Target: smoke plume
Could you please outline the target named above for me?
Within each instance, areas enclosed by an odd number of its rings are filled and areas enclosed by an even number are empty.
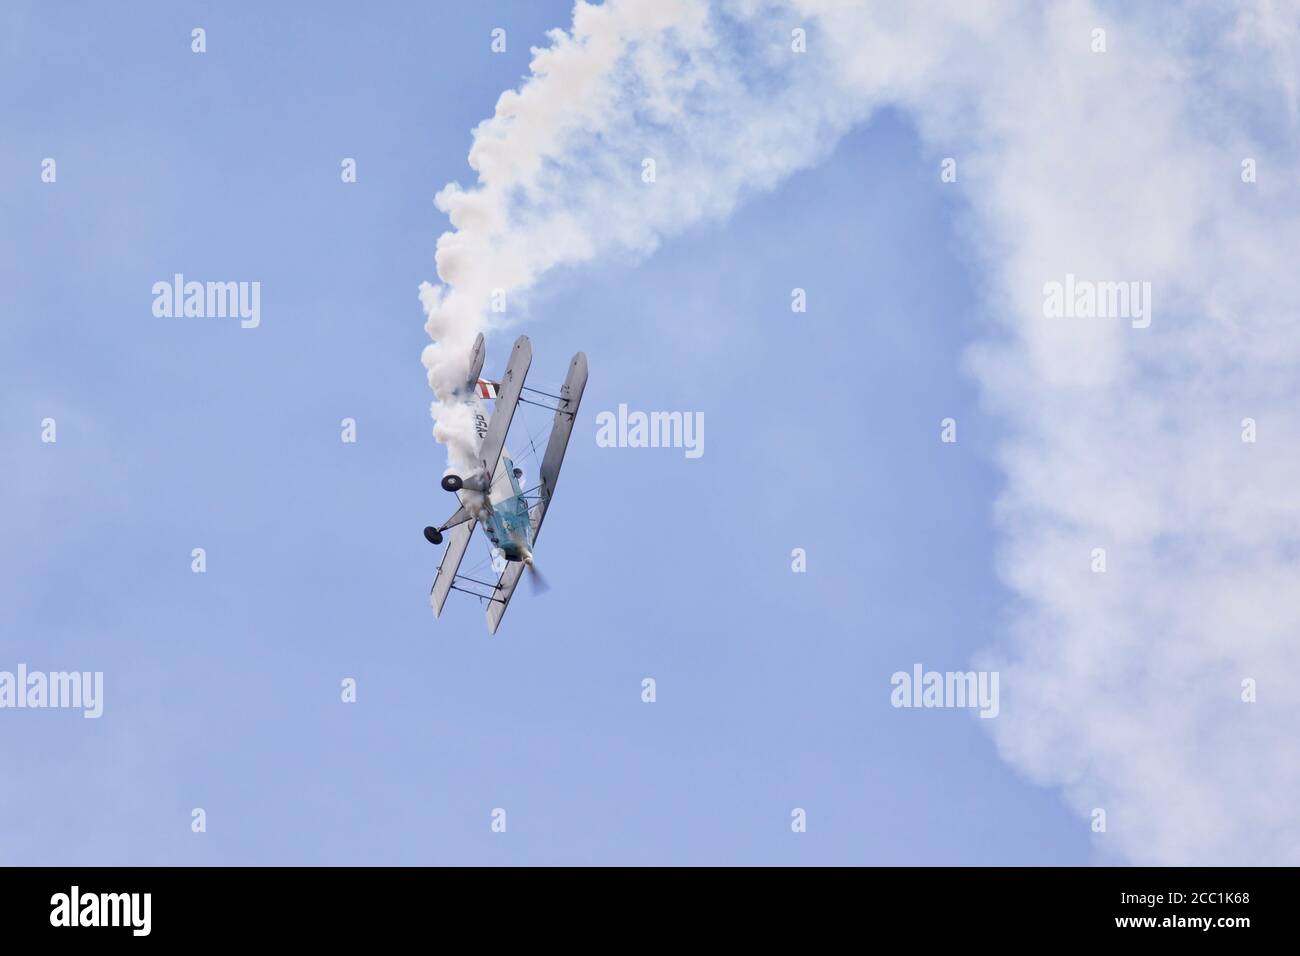
[[[449,185],[437,198],[455,228],[438,241],[438,285],[420,289],[433,341],[422,357],[435,393],[436,434],[455,461],[468,444],[467,424],[443,403],[462,379],[473,336],[488,326],[497,289],[513,312],[548,269],[620,250],[647,253],[661,240],[820,160],[846,131],[885,104],[906,111],[933,154],[957,159],[957,183],[967,209],[960,233],[983,264],[984,304],[998,330],[970,350],[967,370],[1005,426],[998,568],[1015,599],[1005,640],[986,657],[1002,671],[1003,703],[993,731],[1002,756],[1036,782],[1058,787],[1079,815],[1108,811],[1099,851],[1142,863],[1300,863],[1300,658],[1295,635],[1300,632],[1300,435],[1296,435],[1299,273],[1288,260],[1300,243],[1300,196],[1294,171],[1300,12],[1294,3],[1104,5],[1085,2],[929,2],[614,0],[600,7],[577,3],[572,25],[535,54],[531,77],[476,129],[469,161],[479,180],[472,190]],[[1152,324],[1044,317],[1044,285],[1068,276],[1152,284]],[[1091,569],[1095,548],[1106,549],[1106,573]],[[1257,423],[1257,441],[1244,442],[1245,418]],[[1243,702],[1243,682],[1254,681],[1258,701]],[[795,52],[794,30],[806,31],[806,52]]]

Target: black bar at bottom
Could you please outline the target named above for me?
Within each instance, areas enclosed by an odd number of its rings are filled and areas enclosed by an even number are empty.
[[[1198,937],[1222,945],[1288,932],[1293,869],[1112,868],[760,869],[550,869],[330,868],[27,868],[0,870],[0,924],[6,939],[85,944],[147,938],[172,942],[267,939],[396,942],[439,925],[456,932],[445,941],[490,928],[494,946],[516,933],[536,946],[551,938],[595,935],[609,942],[648,933],[665,943],[701,932],[722,933],[734,942],[754,937],[768,943],[786,933],[796,942],[848,933],[855,938],[900,932],[920,945],[942,940],[990,941],[1095,938],[1185,942]]]

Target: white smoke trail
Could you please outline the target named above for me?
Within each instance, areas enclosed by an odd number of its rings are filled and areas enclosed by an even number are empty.
[[[1300,863],[1300,651],[1300,588],[1300,462],[1288,411],[1296,405],[1300,334],[1295,312],[1300,282],[1285,253],[1300,241],[1300,193],[1294,173],[1296,33],[1268,29],[1285,18],[1275,3],[1128,13],[1075,1],[1049,7],[996,5],[1000,15],[960,21],[938,6],[872,16],[844,4],[816,3],[839,69],[876,95],[883,82],[910,108],[924,134],[960,159],[962,189],[973,211],[968,236],[983,249],[990,295],[1005,334],[970,355],[986,400],[1008,423],[1011,437],[1001,451],[1008,487],[999,504],[1003,577],[1022,599],[1008,643],[988,663],[1002,670],[1003,712],[994,729],[1002,754],[1038,781],[1058,785],[1080,815],[1108,812],[1098,850],[1142,863]],[[1069,273],[1098,279],[1151,281],[1156,318],[1146,330],[1121,321],[1045,319],[1042,288]],[[1272,434],[1254,444],[1242,442],[1242,419],[1250,417]],[[1244,156],[1269,173],[1256,184],[1242,182]],[[1107,573],[1093,574],[1089,557],[1096,546],[1107,550]],[[1242,702],[1246,679],[1258,682],[1259,702]],[[1107,52],[1092,52],[1096,29],[1106,30]]]
[[[1141,863],[1300,862],[1300,652],[1300,591],[1292,585],[1300,558],[1300,449],[1289,414],[1300,397],[1299,279],[1287,260],[1300,239],[1300,193],[1294,172],[1300,10],[1280,2],[1099,7],[1086,1],[869,3],[835,0],[696,2],[614,0],[602,7],[577,4],[573,29],[535,57],[532,78],[476,130],[471,160],[480,186],[439,194],[457,229],[438,242],[440,288],[422,287],[432,345],[423,358],[440,399],[460,381],[471,339],[485,324],[493,288],[506,290],[513,304],[547,269],[619,249],[647,251],[661,238],[702,218],[726,215],[742,197],[820,159],[841,134],[885,102],[907,110],[928,142],[960,162],[958,188],[971,209],[963,233],[983,257],[989,305],[1002,327],[997,339],[972,351],[970,365],[988,404],[1005,419],[1002,575],[1021,600],[1006,644],[993,659],[1003,674],[1003,708],[994,728],[1002,755],[1037,781],[1061,787],[1076,811],[1107,810],[1108,830],[1097,846]],[[1045,319],[1042,286],[1069,273],[1100,280],[1150,280],[1156,314],[1149,329],[1117,321]],[[435,404],[439,439],[455,441],[459,424]],[[808,53],[791,53],[791,29],[808,30]],[[1239,440],[1244,417],[1259,421],[1259,442]],[[1092,548],[1107,548],[1107,573],[1090,572]],[[1240,701],[1242,680],[1258,681],[1259,703]],[[640,181],[642,158],[657,160],[657,183]],[[1258,183],[1241,182],[1244,157],[1257,161]],[[1106,30],[1106,52],[1093,52],[1096,29]]]
[[[436,255],[441,287],[423,283],[420,292],[431,340],[422,357],[434,393],[435,438],[448,444],[453,466],[471,459],[472,425],[463,410],[445,402],[464,379],[468,354],[475,336],[489,326],[494,295],[503,295],[509,311],[517,310],[528,290],[547,270],[617,250],[647,253],[664,236],[703,218],[726,215],[744,190],[768,188],[821,155],[844,125],[835,115],[848,101],[841,97],[809,110],[797,84],[780,81],[792,73],[787,33],[773,32],[767,42],[737,47],[737,31],[772,15],[739,8],[726,16],[695,0],[616,0],[600,6],[577,3],[571,30],[550,32],[551,47],[535,51],[530,76],[520,89],[502,94],[494,115],[476,128],[469,160],[479,179],[473,190],[450,184],[436,198],[456,229],[440,236]],[[645,159],[655,161],[654,183],[643,181]]]
[[[551,31],[551,47],[535,51],[531,78],[518,90],[501,95],[494,116],[477,127],[468,163],[478,173],[479,187],[467,191],[452,183],[435,199],[456,229],[439,238],[436,261],[442,287],[423,284],[419,293],[427,315],[426,330],[433,341],[421,356],[438,401],[433,407],[436,439],[447,442],[453,466],[473,458],[473,423],[460,407],[443,403],[465,380],[469,350],[476,335],[486,328],[494,297],[517,301],[546,270],[560,263],[584,260],[596,253],[598,225],[573,182],[578,154],[590,140],[627,122],[617,114],[633,93],[623,88],[636,79],[638,64],[629,52],[643,45],[650,52],[664,48],[671,28],[682,43],[697,43],[705,21],[693,3],[674,2],[593,7],[578,4],[571,33]],[[597,145],[596,158],[602,160],[600,173],[610,176],[613,156]]]

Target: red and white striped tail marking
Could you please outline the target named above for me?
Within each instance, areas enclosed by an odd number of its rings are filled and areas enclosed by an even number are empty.
[[[490,399],[494,399],[498,397],[499,383],[489,381],[480,379],[477,383],[478,393],[481,398]]]

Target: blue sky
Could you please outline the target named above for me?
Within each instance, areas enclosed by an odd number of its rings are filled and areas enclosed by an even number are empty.
[[[486,372],[498,373],[514,333],[533,338],[532,385],[557,386],[572,352],[587,351],[592,378],[537,557],[552,589],[538,598],[521,589],[494,639],[470,598],[432,619],[427,592],[439,555],[419,533],[454,507],[437,485],[446,455],[431,439],[418,282],[434,278],[433,246],[447,223],[431,198],[448,181],[469,182],[469,132],[527,71],[527,46],[568,21],[568,2],[366,6],[152,5],[125,16],[96,4],[9,5],[3,15],[2,289],[4,495],[0,502],[0,669],[103,670],[104,717],[54,710],[0,712],[0,862],[11,864],[547,864],[598,863],[1078,864],[1092,861],[1087,823],[1002,761],[972,711],[892,709],[889,676],[914,664],[962,671],[999,636],[1008,600],[993,569],[996,421],[983,414],[961,356],[988,327],[973,266],[954,226],[963,210],[905,115],[886,110],[844,139],[826,162],[745,203],[729,220],[695,226],[645,258],[611,256],[549,276],[532,297],[527,320],[490,338]],[[153,317],[150,287],[173,275],[262,282],[262,325]],[[704,412],[706,453],[596,447],[594,416],[618,407]],[[940,444],[939,421],[958,419],[959,443]],[[191,27],[207,28],[208,53],[190,53]],[[508,29],[508,53],[488,52],[494,26]],[[340,183],[341,158],[357,158],[359,182]],[[790,313],[791,288],[808,289],[808,313]],[[341,418],[357,419],[357,444],[339,442]],[[58,183],[40,183],[41,158],[57,159]],[[339,702],[342,678],[358,680],[358,703]],[[190,573],[191,548],[206,548],[208,573]],[[489,831],[492,808],[508,810],[508,833]],[[808,833],[791,833],[791,808],[807,809]],[[807,549],[808,573],[790,573],[793,547]],[[57,444],[39,441],[44,417],[58,420]],[[207,833],[190,832],[193,807],[207,810]],[[657,680],[657,703],[640,702],[645,676]]]

